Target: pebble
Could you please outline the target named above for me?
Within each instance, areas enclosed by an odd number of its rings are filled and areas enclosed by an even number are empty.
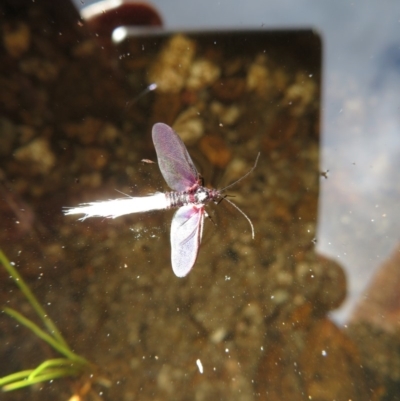
[[[22,163],[30,164],[30,171],[34,173],[47,174],[51,171],[55,164],[56,160],[55,156],[51,149],[50,145],[47,139],[43,138],[38,138],[26,145],[17,149],[14,154],[15,159]]]
[[[149,83],[157,83],[157,90],[162,92],[179,93],[182,89],[189,74],[192,62],[196,49],[195,42],[183,35],[176,35],[171,38],[164,47],[156,61],[151,68],[149,75]]]
[[[189,77],[186,85],[188,89],[193,90],[199,90],[209,86],[213,84],[219,77],[221,73],[220,68],[211,62],[205,59],[201,59],[196,61],[192,64]]]
[[[8,23],[4,25],[3,30],[3,44],[6,50],[9,55],[15,58],[20,58],[29,49],[31,41],[31,34],[29,26],[22,22],[15,23]]]

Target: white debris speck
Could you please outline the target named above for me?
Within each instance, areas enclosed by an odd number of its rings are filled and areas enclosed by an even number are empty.
[[[203,374],[203,367],[202,363],[200,359],[197,359],[196,362],[197,366],[199,370],[200,374]]]

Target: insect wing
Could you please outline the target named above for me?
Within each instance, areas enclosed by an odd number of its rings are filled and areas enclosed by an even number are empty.
[[[204,206],[199,207],[192,205],[187,205],[178,209],[173,218],[171,226],[171,260],[173,270],[176,276],[183,277],[187,275],[192,268],[196,260],[201,240],[203,228],[204,216]]]
[[[184,144],[179,136],[167,125],[162,123],[158,123],[153,126],[152,133],[153,141],[157,155],[159,167],[163,176],[169,187],[177,191],[184,191],[193,186],[198,181],[198,173],[190,156]]]

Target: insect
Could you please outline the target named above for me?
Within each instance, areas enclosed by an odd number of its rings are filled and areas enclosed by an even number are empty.
[[[172,219],[170,236],[171,246],[171,259],[173,271],[177,277],[184,277],[189,273],[196,261],[203,232],[204,218],[207,214],[205,210],[205,204],[211,201],[217,203],[224,199],[236,208],[248,221],[250,225],[253,239],[254,239],[254,228],[250,219],[239,207],[222,195],[223,191],[245,178],[254,170],[258,162],[259,154],[256,159],[254,166],[241,178],[228,186],[220,190],[207,188],[203,186],[202,180],[182,140],[167,124],[157,123],[152,128],[152,137],[157,155],[159,167],[165,180],[173,192],[157,193],[142,197],[129,197],[113,200],[85,203],[73,208],[64,208],[65,215],[81,214],[85,215],[78,220],[82,221],[89,217],[100,217],[115,218],[126,214],[173,208],[178,208]]]

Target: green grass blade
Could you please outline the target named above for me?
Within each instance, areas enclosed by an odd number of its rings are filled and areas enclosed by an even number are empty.
[[[18,380],[26,378],[35,370],[32,369],[28,370],[22,371],[5,376],[1,378],[0,379],[0,387],[2,387],[7,384],[15,381]]]
[[[64,368],[62,369],[50,369],[52,370],[42,372],[42,374],[35,377],[31,379],[26,378],[25,380],[20,380],[10,384],[3,386],[2,390],[5,392],[14,390],[18,389],[38,383],[46,381],[52,380],[63,377],[74,376],[81,374],[81,370],[77,369],[70,369]]]
[[[32,379],[37,376],[41,375],[43,371],[57,367],[61,367],[77,369],[77,370],[82,369],[82,365],[81,364],[77,365],[69,359],[63,358],[59,358],[55,359],[47,360],[42,363],[35,369],[29,374],[28,379]]]
[[[83,365],[88,365],[89,363],[87,360],[72,352],[69,347],[65,347],[64,344],[59,343],[55,338],[45,332],[35,324],[35,323],[28,319],[18,312],[10,308],[4,307],[4,312],[15,319],[21,324],[30,329],[37,336],[48,343],[52,347],[59,352],[64,355],[72,361],[79,363]]]
[[[69,349],[68,345],[52,320],[50,319],[45,311],[36,298],[15,268],[11,264],[7,258],[0,249],[0,261],[11,276],[17,285],[28,300],[31,305],[43,322],[45,326],[49,331],[54,338],[67,349]]]
[[[70,376],[76,376],[82,374],[87,367],[92,366],[86,359],[74,353],[69,347],[54,323],[48,316],[15,268],[14,268],[0,249],[0,261],[4,266],[27,299],[38,315],[44,324],[49,333],[14,309],[8,307],[4,307],[4,312],[29,329],[38,337],[47,343],[66,358],[58,358],[47,360],[42,363],[34,369],[26,370],[8,375],[0,379],[0,388],[4,391],[9,391],[18,389],[32,385],[36,383],[53,380],[58,378]]]

